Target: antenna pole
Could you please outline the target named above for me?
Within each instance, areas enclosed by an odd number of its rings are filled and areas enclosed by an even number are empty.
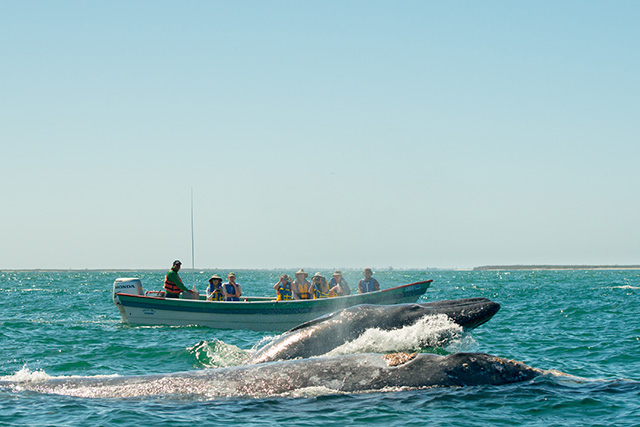
[[[193,197],[193,187],[191,187],[191,235],[192,269],[192,282],[194,290],[195,290],[195,274],[194,245],[194,221],[193,216],[194,218]]]

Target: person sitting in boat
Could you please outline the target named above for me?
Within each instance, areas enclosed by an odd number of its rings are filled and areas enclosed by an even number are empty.
[[[314,298],[327,298],[336,296],[336,294],[330,290],[329,286],[325,277],[320,274],[322,273],[318,272],[312,277],[312,283],[314,287]]]
[[[274,285],[274,289],[277,293],[276,301],[288,300],[292,300],[292,285],[289,276],[286,274],[282,274],[279,281]]]
[[[206,290],[207,296],[207,301],[224,301],[224,293],[222,287],[222,280],[219,276],[214,274],[209,280],[209,285]]]
[[[351,292],[348,284],[342,276],[341,271],[336,270],[333,274],[331,279],[329,285],[330,290],[334,292],[338,296],[343,296],[350,295]]]
[[[364,278],[359,281],[358,285],[358,289],[360,293],[366,293],[380,290],[380,286],[377,280],[372,277],[372,272],[371,268],[365,268],[363,272]]]
[[[224,294],[224,301],[239,301],[241,294],[241,289],[240,284],[236,283],[236,278],[235,273],[228,273],[228,282],[223,284],[222,286]]]
[[[302,268],[294,274],[296,278],[292,284],[292,295],[294,300],[307,299],[313,299],[314,295],[314,291],[313,284],[307,280],[308,274]]]
[[[179,298],[180,294],[184,292],[193,293],[193,292],[187,289],[180,278],[178,273],[181,267],[181,263],[178,259],[173,262],[173,265],[165,277],[164,285],[165,293],[165,298]]]

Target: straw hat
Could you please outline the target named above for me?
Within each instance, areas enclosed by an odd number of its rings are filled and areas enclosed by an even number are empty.
[[[335,270],[332,276],[342,276],[342,274],[340,270]]]
[[[325,277],[319,272],[317,272],[313,277],[313,279],[318,278],[325,279]]]
[[[308,277],[308,273],[306,273],[302,268],[296,272],[295,275],[296,276],[300,275],[300,274],[304,275],[305,279],[306,278]]]
[[[209,280],[210,283],[213,280],[218,280],[222,281],[222,278],[215,274],[214,275],[213,274]]]

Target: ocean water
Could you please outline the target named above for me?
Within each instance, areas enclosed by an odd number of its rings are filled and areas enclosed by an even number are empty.
[[[274,338],[275,333],[218,330],[199,327],[134,327],[124,324],[112,301],[112,285],[115,277],[141,277],[146,290],[160,289],[164,271],[115,272],[111,271],[0,271],[0,289],[4,298],[0,314],[0,426],[159,425],[373,425],[502,426],[521,425],[544,426],[640,426],[640,271],[577,271],[378,271],[375,276],[384,288],[430,278],[435,280],[421,301],[487,296],[503,306],[492,320],[466,335],[434,318],[413,329],[388,335],[372,330],[366,337],[342,347],[339,354],[391,350],[396,346],[411,346],[417,335],[430,337],[428,351],[443,354],[461,351],[485,352],[519,361],[550,372],[531,381],[503,386],[447,387],[347,394],[326,390],[303,390],[285,395],[220,397],[192,394],[97,398],[79,397],[25,390],[15,384],[36,383],[51,378],[121,376],[215,369],[242,364],[255,348]],[[280,271],[236,271],[245,294],[270,295]],[[201,292],[212,270],[195,273],[195,280]],[[344,273],[350,284],[358,283],[359,271]],[[191,282],[191,271],[182,271],[184,282]],[[440,346],[438,338],[445,334],[450,338]]]

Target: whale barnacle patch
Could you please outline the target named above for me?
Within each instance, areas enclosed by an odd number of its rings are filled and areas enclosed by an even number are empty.
[[[410,353],[398,352],[396,353],[386,354],[381,357],[386,361],[388,366],[397,366],[405,363],[413,359],[417,356],[417,353]]]

